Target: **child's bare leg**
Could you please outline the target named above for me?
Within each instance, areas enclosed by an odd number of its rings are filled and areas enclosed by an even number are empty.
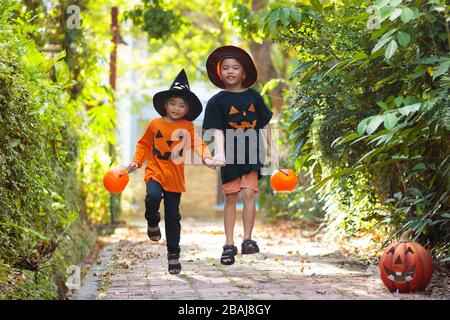
[[[251,189],[245,188],[241,190],[244,204],[243,215],[244,239],[251,239],[252,232],[254,225],[255,218],[256,212],[256,192]]]
[[[233,235],[234,231],[234,227],[236,219],[236,208],[239,196],[239,192],[235,192],[237,193],[225,194],[224,219],[224,226],[226,238],[226,245],[233,245],[234,243]]]

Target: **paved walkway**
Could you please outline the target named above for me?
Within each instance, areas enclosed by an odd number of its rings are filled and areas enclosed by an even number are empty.
[[[387,291],[379,279],[377,266],[364,266],[352,263],[339,253],[337,248],[320,246],[309,238],[303,237],[299,231],[287,228],[280,230],[257,223],[253,237],[260,245],[261,253],[252,255],[237,255],[235,264],[231,266],[221,266],[219,259],[224,238],[222,220],[200,221],[188,217],[182,220],[181,254],[182,272],[178,275],[171,275],[167,271],[164,225],[161,225],[163,237],[159,242],[152,242],[147,238],[145,223],[141,222],[117,228],[113,235],[101,239],[105,245],[100,252],[96,261],[90,268],[83,280],[81,288],[74,293],[71,299],[164,299],[171,300],[234,299],[238,300],[259,299],[280,299],[284,300],[321,299],[443,299],[432,294],[393,294]],[[239,249],[242,238],[242,225],[238,223],[236,230],[236,243]]]

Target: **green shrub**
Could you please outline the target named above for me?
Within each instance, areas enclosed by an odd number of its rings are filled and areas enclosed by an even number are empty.
[[[298,2],[293,9],[281,2],[263,13],[261,26],[290,52],[296,50],[299,62],[292,76],[297,88],[289,112],[290,123],[288,144],[293,145],[293,154],[296,158],[296,168],[309,173],[325,204],[326,218],[330,232],[340,231],[350,236],[357,230],[371,232],[376,228],[384,231],[389,238],[398,237],[402,231],[411,228],[414,232],[413,239],[421,242],[430,248],[433,256],[442,262],[450,261],[450,210],[448,201],[450,190],[449,122],[450,114],[448,69],[450,65],[448,17],[449,7],[445,1],[391,1],[379,0],[372,2],[347,0],[340,3],[330,1],[314,2],[309,5]],[[368,29],[368,20],[379,18],[380,25],[373,29]]]

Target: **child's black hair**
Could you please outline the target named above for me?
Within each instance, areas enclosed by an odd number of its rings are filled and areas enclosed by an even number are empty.
[[[177,93],[170,93],[167,97],[165,101],[165,104],[169,99],[174,98],[178,98],[182,99],[189,107],[189,102],[185,96],[180,95]]]

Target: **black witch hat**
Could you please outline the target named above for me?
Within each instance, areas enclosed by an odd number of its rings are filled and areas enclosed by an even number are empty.
[[[202,105],[200,101],[196,95],[192,92],[190,90],[188,78],[183,68],[177,76],[171,86],[169,90],[162,91],[155,94],[153,98],[153,104],[156,110],[162,117],[167,115],[164,104],[167,99],[172,96],[176,96],[185,99],[189,106],[189,111],[185,118],[190,121],[194,120],[201,114],[202,110]]]

